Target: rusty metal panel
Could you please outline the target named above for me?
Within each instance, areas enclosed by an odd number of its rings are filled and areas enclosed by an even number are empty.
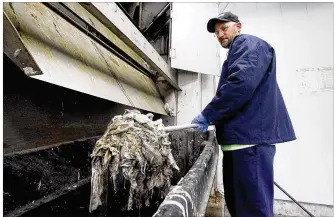
[[[177,90],[181,90],[177,83],[176,74],[175,70],[171,68],[152,46],[137,28],[133,24],[122,11],[114,2],[104,3],[94,2],[85,6],[83,3],[83,6],[109,28],[113,29],[114,33],[116,34],[126,43],[133,49],[146,61]]]
[[[163,103],[153,81],[149,78],[130,66],[105,48],[90,38],[83,32],[73,26],[41,3],[4,3],[4,12],[18,33],[17,35],[20,39],[35,61],[43,74],[34,76],[34,78],[98,97],[146,110],[162,114],[166,114]]]
[[[123,41],[109,29],[104,25],[94,16],[90,13],[83,7],[79,3],[75,2],[64,2],[63,4],[67,7],[78,16],[84,20],[91,25],[104,36],[121,49],[125,52],[147,70],[152,73],[153,73],[152,69],[150,67],[146,61],[145,61],[133,50]]]

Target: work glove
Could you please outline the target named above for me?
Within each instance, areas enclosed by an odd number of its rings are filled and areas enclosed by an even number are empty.
[[[206,133],[206,132],[208,128],[209,124],[206,118],[201,114],[200,114],[194,118],[191,123],[193,124],[197,124],[198,125],[197,129],[199,129],[202,133]]]

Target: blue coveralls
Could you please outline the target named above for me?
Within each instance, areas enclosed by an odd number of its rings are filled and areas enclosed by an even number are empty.
[[[219,144],[223,145],[236,144],[258,144],[252,147],[233,151],[225,152],[223,161],[225,197],[227,205],[232,217],[268,217],[273,216],[273,193],[274,189],[273,170],[273,160],[275,153],[275,145],[269,145],[295,140],[295,133],[276,79],[276,58],[274,48],[262,39],[251,35],[242,34],[235,37],[229,49],[227,59],[223,65],[217,91],[215,96],[202,112],[209,122],[216,125],[216,133]]]

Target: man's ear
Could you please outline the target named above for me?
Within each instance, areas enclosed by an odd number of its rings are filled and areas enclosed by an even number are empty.
[[[236,23],[236,28],[238,33],[240,33],[242,28],[242,24],[240,23]]]
[[[242,28],[242,24],[241,23],[237,23],[236,26],[239,30],[240,29]]]

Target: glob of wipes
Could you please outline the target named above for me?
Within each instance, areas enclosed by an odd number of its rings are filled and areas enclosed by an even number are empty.
[[[96,143],[91,155],[92,159],[92,167],[91,194],[89,210],[91,212],[95,210],[98,206],[102,204],[101,197],[105,185],[103,177],[104,173],[109,171],[110,176],[108,181],[113,183],[114,191],[123,190],[118,188],[117,177],[123,175],[124,179],[130,183],[130,187],[127,208],[130,211],[133,207],[133,203],[138,208],[143,207],[142,200],[148,207],[150,204],[150,200],[154,192],[154,188],[159,189],[159,194],[163,199],[166,195],[171,185],[171,180],[173,173],[172,169],[180,170],[179,169],[172,155],[170,145],[169,136],[164,130],[164,126],[161,119],[154,121],[152,113],[142,114],[137,110],[126,110],[124,115],[119,115],[114,117],[109,124],[104,134]]]

